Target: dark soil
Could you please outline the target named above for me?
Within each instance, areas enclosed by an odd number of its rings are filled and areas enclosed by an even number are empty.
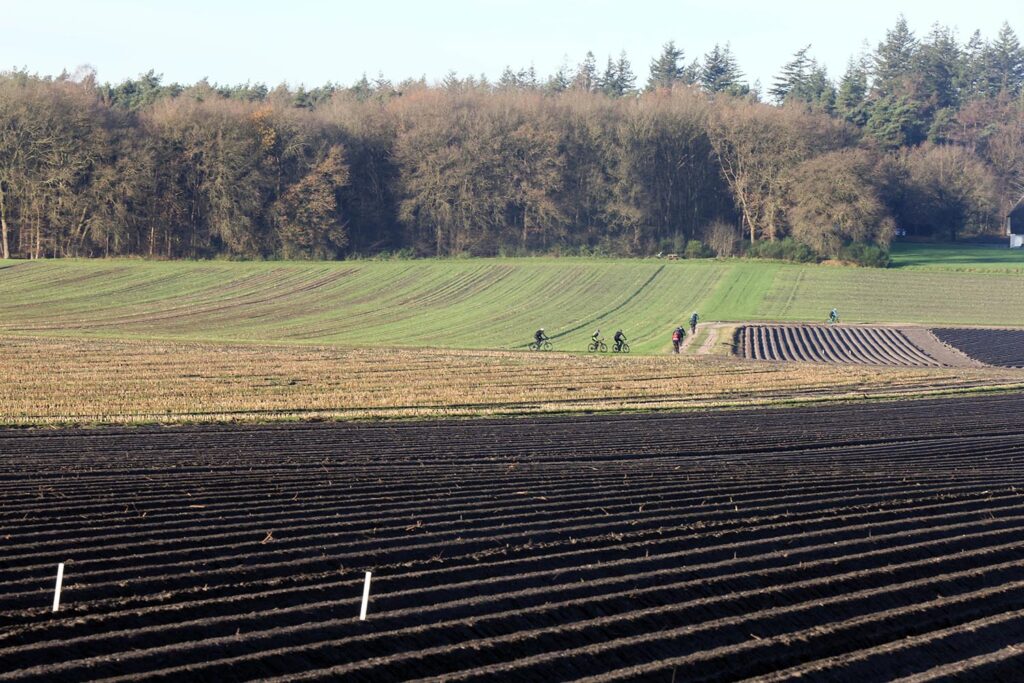
[[[1024,367],[1024,330],[996,329],[941,328],[936,328],[931,331],[942,341],[975,359],[989,365],[1008,367]]]
[[[670,681],[780,679],[883,681],[900,677],[1018,680],[1024,673],[1024,534],[1024,427],[1011,418],[1024,410],[1024,394],[959,399],[694,414],[356,425],[322,424],[0,432],[0,680],[168,679],[239,680],[267,678],[385,681],[432,677],[454,680],[562,680],[589,677]],[[358,621],[363,571],[374,571],[368,621]],[[66,562],[62,610],[50,612],[56,564]]]
[[[935,367],[944,365],[915,344],[898,327],[870,326],[779,324],[775,325],[746,325],[737,329],[735,346],[738,354],[748,359],[761,360],[924,367]]]

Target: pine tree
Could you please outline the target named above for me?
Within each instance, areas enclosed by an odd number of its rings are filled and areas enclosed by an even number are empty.
[[[597,89],[607,95],[612,96],[618,96],[618,76],[615,62],[608,56],[605,69],[603,73],[599,78],[597,82]]]
[[[795,86],[790,92],[788,99],[805,103],[813,110],[831,114],[834,110],[836,97],[836,90],[832,82],[829,78],[826,69],[815,60],[811,59],[808,65],[806,74]]]
[[[691,85],[699,82],[701,77],[702,67],[700,62],[696,57],[690,64],[683,69],[683,78],[684,82]]]
[[[516,74],[520,88],[535,89],[539,87],[536,71],[534,66],[531,64],[528,68],[522,69]]]
[[[373,88],[364,71],[362,76],[349,90],[358,101],[364,101],[370,98],[373,93]]]
[[[948,28],[935,24],[925,41],[921,43],[914,56],[913,63],[919,91],[916,95],[925,103],[928,111],[954,106],[958,99],[956,85],[964,60],[964,56],[955,37]]]
[[[705,90],[712,93],[725,92],[732,94],[746,94],[750,88],[745,88],[738,82],[742,75],[731,52],[729,44],[722,48],[717,42],[710,53],[706,53],[701,70],[700,81]]]
[[[568,66],[563,63],[555,73],[550,76],[544,86],[548,91],[555,92],[562,92],[571,87],[572,83],[568,73]]]
[[[626,52],[623,50],[620,54],[619,58],[615,65],[616,77],[616,95],[621,96],[635,92],[636,77],[632,70],[631,64],[627,57]]]
[[[772,86],[767,93],[774,98],[777,103],[782,104],[786,99],[787,95],[801,84],[807,77],[807,73],[812,61],[807,57],[807,53],[812,45],[808,44],[794,54],[794,58],[783,67],[782,71],[776,78]]]
[[[874,88],[881,95],[888,95],[900,90],[902,82],[912,69],[914,55],[917,49],[917,40],[910,30],[905,17],[901,14],[898,19],[895,27],[891,30],[887,31],[885,40],[879,44],[874,57]]]
[[[867,69],[863,61],[855,62],[852,58],[848,64],[847,69],[840,81],[835,106],[836,113],[847,121],[858,126],[864,126],[868,119],[870,112],[867,96],[868,92]]]
[[[871,112],[865,127],[869,134],[886,147],[893,149],[918,144],[926,138],[923,128],[924,118],[921,113],[919,103],[906,95],[887,95],[873,101]]]
[[[497,82],[498,89],[506,90],[515,89],[520,86],[520,81],[517,74],[512,70],[510,66],[506,66]]]
[[[1004,22],[996,38],[990,46],[988,60],[988,78],[990,94],[1005,92],[1015,96],[1020,93],[1024,84],[1024,52],[1015,33],[1008,23]]]
[[[961,68],[955,82],[956,89],[962,101],[983,94],[986,69],[987,44],[982,38],[979,30],[975,30],[963,48],[963,54]]]
[[[684,55],[683,51],[676,48],[673,40],[664,44],[662,54],[650,62],[650,74],[646,88],[649,92],[658,88],[672,88],[675,84],[686,82],[686,69],[681,65]]]
[[[572,87],[580,90],[591,91],[596,90],[598,79],[596,60],[592,51],[588,51],[583,62],[578,65],[577,71],[573,79]]]

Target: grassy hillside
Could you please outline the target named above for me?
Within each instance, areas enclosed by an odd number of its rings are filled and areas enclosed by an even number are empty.
[[[593,328],[600,327],[608,338],[621,326],[638,352],[666,351],[670,329],[698,309],[705,320],[823,320],[831,306],[838,307],[845,321],[896,321],[951,324],[1024,325],[1024,268],[1024,254],[1012,254],[1015,259],[992,269],[949,269],[949,261],[930,267],[919,260],[886,270],[739,261],[693,261],[550,259],[297,263],[167,262],[80,260],[0,263],[0,333],[138,338],[480,348],[523,348],[537,327],[544,327],[560,350],[582,350]]]

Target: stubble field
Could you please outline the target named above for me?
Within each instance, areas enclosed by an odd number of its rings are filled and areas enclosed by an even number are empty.
[[[718,356],[665,356],[389,349],[345,349],[326,347],[0,337],[6,362],[0,363],[0,424],[28,426],[104,423],[247,421],[542,414],[560,412],[662,410],[931,395],[939,393],[1007,390],[1024,386],[1020,371],[997,368],[906,368],[749,362]]]

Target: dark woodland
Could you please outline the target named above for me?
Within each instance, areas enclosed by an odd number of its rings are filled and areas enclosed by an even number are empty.
[[[852,60],[836,80],[813,59],[813,45],[800,47],[770,85],[748,84],[728,45],[694,57],[670,41],[641,77],[624,53],[600,64],[593,54],[549,76],[508,68],[497,81],[451,74],[439,83],[363,78],[353,85],[307,88],[165,84],[154,71],[120,84],[100,83],[90,69],[48,78],[17,70],[0,73],[0,257],[136,256],[155,258],[350,258],[376,256],[611,255],[760,256],[806,260],[834,258],[881,266],[894,236],[947,240],[998,231],[1005,212],[1024,194],[1024,49],[1008,23],[990,39],[975,33],[965,41],[940,24],[918,37],[901,17],[874,51]]]

